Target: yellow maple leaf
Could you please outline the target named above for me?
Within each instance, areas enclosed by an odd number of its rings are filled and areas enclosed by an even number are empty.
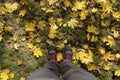
[[[65,23],[64,22],[63,27],[67,27],[67,24],[69,23]]]
[[[0,22],[0,34],[3,30],[3,28],[4,24]]]
[[[88,64],[87,65],[87,69],[90,71],[98,69],[97,68],[95,64],[90,64],[92,63]]]
[[[72,5],[70,1],[68,0],[64,0],[64,3],[65,7],[70,7]]]
[[[102,47],[100,47],[99,49],[98,47],[98,52],[99,50],[100,54],[104,55],[106,51],[106,49]]]
[[[15,76],[16,75],[12,72],[10,72],[9,75],[12,80]]]
[[[7,70],[3,70],[0,75],[1,80],[8,80],[9,76],[9,73],[10,71],[6,69]]]
[[[16,43],[15,42],[14,47],[17,51],[20,46],[20,44]]]
[[[54,45],[53,41],[52,41],[48,39],[47,38],[46,43],[52,46]]]
[[[36,37],[35,42],[40,43],[41,41],[41,39],[40,38],[37,38]]]
[[[84,23],[81,21],[79,21],[78,26],[79,28],[83,28]]]
[[[112,6],[114,5],[108,1],[105,3],[101,3],[101,5],[103,9],[103,11],[109,13],[113,11]]]
[[[105,21],[101,21],[101,25],[104,27],[109,27],[110,23],[111,22],[107,20]]]
[[[64,34],[62,33],[55,36],[57,37],[55,38],[59,39],[63,39],[64,38]]]
[[[3,37],[2,38],[2,34],[0,34],[0,41],[2,41]]]
[[[82,44],[82,46],[84,49],[88,49],[89,48],[88,44]]]
[[[27,80],[23,77],[21,77],[20,80]]]
[[[50,5],[54,5],[58,0],[48,0],[48,1]]]
[[[119,77],[120,75],[120,69],[119,69],[115,71],[115,75]]]
[[[119,36],[119,31],[114,30],[112,34],[114,37],[114,38],[118,38]]]
[[[87,36],[87,40],[92,41],[90,42],[94,42],[98,41],[98,37],[96,35],[92,35],[88,33]]]
[[[21,39],[23,41],[27,40],[26,39],[26,36],[22,36]]]
[[[80,3],[80,1],[76,1],[73,6],[72,9],[74,11],[81,10],[85,8],[86,6],[86,2],[85,1],[81,1]]]
[[[89,57],[87,57],[88,55],[85,56],[85,54],[83,58],[82,57],[80,58],[82,63],[87,64],[91,62],[89,59]]]
[[[51,8],[47,8],[46,13],[51,13],[55,11]]]
[[[45,0],[41,0],[39,5],[42,7],[45,6]]]
[[[87,27],[87,31],[90,33],[99,34],[99,32],[95,26],[91,25]]]
[[[79,13],[77,12],[71,12],[70,15],[71,18],[73,18],[77,17]]]
[[[5,14],[6,13],[6,9],[4,7],[0,7],[0,12],[1,14]]]
[[[26,23],[25,28],[26,31],[35,31],[35,28],[36,22],[32,21],[34,22]]]
[[[106,61],[110,60],[114,60],[115,58],[116,57],[112,54],[111,54],[110,50],[109,52],[107,52],[103,55],[103,59]]]
[[[89,55],[92,56],[93,56],[93,54],[92,50],[89,49],[87,50]]]
[[[20,0],[20,3],[23,5],[27,4],[27,0]]]
[[[5,5],[7,12],[11,13],[17,9],[19,5],[18,4],[17,2],[12,3],[14,4],[8,3],[5,4]]]
[[[68,41],[66,38],[63,42],[63,43],[67,43]]]
[[[106,0],[96,0],[97,3],[106,3],[108,1]]]
[[[99,9],[94,7],[90,10],[94,13],[98,11],[98,10]]]
[[[112,0],[112,3],[115,3],[116,1],[117,0]]]
[[[111,30],[112,32],[116,31],[115,27],[112,27]]]
[[[17,37],[18,38],[15,34],[13,37],[13,41],[17,41]]]
[[[52,24],[54,25],[51,25],[50,29],[54,29],[54,30],[58,29],[58,26],[56,24]]]
[[[19,17],[15,19],[18,24],[21,20]]]
[[[112,36],[107,36],[107,42],[106,40],[107,43],[105,44],[110,46],[110,47],[114,46],[116,41],[114,39]]]
[[[104,70],[110,70],[111,69],[113,64],[111,63],[107,63],[109,64],[104,64]]]
[[[26,13],[26,10],[24,9],[22,10],[20,10],[19,15],[19,16],[24,17]]]
[[[62,18],[58,18],[57,21],[57,25],[61,26],[63,23],[63,19]]]
[[[54,21],[56,20],[52,17],[48,19],[50,25],[54,25],[56,21]]]
[[[58,53],[57,56],[57,61],[59,62],[63,59],[62,54],[63,53]]]
[[[71,27],[73,30],[75,26],[76,27],[78,23],[79,22],[75,19],[70,19],[72,20],[68,21],[67,25],[68,23],[68,27]]]
[[[42,20],[38,22],[37,27],[38,29],[43,30],[44,30],[44,29],[46,26],[46,22],[43,20]]]
[[[80,14],[80,18],[81,20],[85,20],[88,14],[88,10],[84,9],[83,9]]]
[[[43,54],[40,48],[38,48],[34,46],[33,53],[33,54],[36,58],[40,58],[38,57],[43,56]]]
[[[120,59],[120,54],[118,53],[114,56],[118,59]]]
[[[36,35],[32,32],[28,32],[29,39],[30,38],[34,38],[35,36]]]
[[[90,40],[91,38],[91,36],[88,32],[87,36],[87,40]]]
[[[28,35],[30,38],[34,38],[35,36],[36,35],[32,32],[28,32]]]
[[[111,14],[103,12],[101,15],[101,19],[104,19],[111,16],[109,15]]]
[[[120,11],[116,11],[116,12],[113,11],[112,13],[113,17],[117,19],[118,18],[120,18]]]
[[[27,47],[31,49],[33,48],[33,43],[29,42],[28,44],[27,42]]]
[[[65,46],[66,45],[62,42],[57,45],[58,50],[62,50]]]
[[[14,29],[10,26],[5,26],[4,30],[5,28],[5,31],[10,32]]]
[[[81,62],[85,64],[89,64],[89,63],[93,62],[93,58],[91,57],[93,57],[91,51],[88,52],[90,53],[86,53],[86,52],[82,50],[82,51],[77,52],[75,55],[76,60],[80,60]]]
[[[20,65],[21,65],[23,61],[21,60],[17,60],[17,64]]]
[[[92,35],[91,40],[91,42],[95,42],[98,41],[98,37],[94,35]]]
[[[49,33],[48,37],[49,35],[49,38],[53,38],[51,39],[55,38],[56,34],[56,29],[50,29]]]
[[[102,36],[101,38],[100,36],[101,41],[106,42],[107,41],[107,37],[106,36]]]

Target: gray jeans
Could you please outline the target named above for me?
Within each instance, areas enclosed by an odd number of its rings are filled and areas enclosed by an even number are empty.
[[[49,61],[42,67],[38,69],[34,72],[33,73],[32,75],[27,78],[27,80],[60,80],[60,74],[62,74],[62,76],[63,80],[97,80],[97,79],[94,75],[79,67],[77,67],[71,64],[73,63],[69,62],[71,61],[65,60],[63,62],[59,64],[54,61]]]

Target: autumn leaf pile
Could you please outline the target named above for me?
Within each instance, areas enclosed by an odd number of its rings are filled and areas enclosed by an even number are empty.
[[[74,55],[73,58],[73,64],[75,64],[82,67],[96,75],[98,78],[98,80],[120,80],[120,24],[120,0],[1,0],[0,5],[0,61],[0,80],[25,80],[25,78],[41,64],[46,60],[47,51],[50,46],[56,46],[60,52],[59,52],[57,58],[59,62],[62,58],[61,50],[66,46],[70,46],[73,50]],[[34,69],[30,67],[32,65]]]

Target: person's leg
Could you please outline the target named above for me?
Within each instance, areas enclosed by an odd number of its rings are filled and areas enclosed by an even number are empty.
[[[79,67],[74,66],[71,62],[72,61],[72,57],[73,53],[71,48],[65,48],[63,53],[64,57],[63,55],[64,61],[59,65],[61,69],[60,69],[63,76],[63,79],[66,80],[97,80],[97,79],[94,75]]]
[[[48,61],[45,65],[34,72],[33,73],[32,75],[27,78],[27,80],[60,80],[59,77],[60,77],[59,72],[59,67],[56,59],[57,49],[55,47],[51,47],[48,52]]]
[[[49,61],[42,67],[38,69],[34,72],[33,73],[32,75],[27,78],[27,80],[59,80],[59,73],[58,64],[54,61],[50,60],[52,61]]]
[[[79,67],[74,66],[69,60],[64,60],[60,65],[60,67],[62,71],[61,71],[63,75],[63,80],[97,80],[97,79],[94,75]]]

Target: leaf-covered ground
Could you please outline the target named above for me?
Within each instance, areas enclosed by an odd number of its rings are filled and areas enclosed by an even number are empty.
[[[57,58],[58,61],[60,61],[62,57],[62,49],[66,46],[70,46],[73,50],[74,55],[73,58],[73,64],[82,67],[92,73],[100,80],[120,80],[120,33],[120,0],[0,0],[0,80],[25,80],[27,76],[28,76],[35,70],[43,65],[47,61],[47,57],[46,59],[48,48],[51,46],[56,46],[59,51]]]

